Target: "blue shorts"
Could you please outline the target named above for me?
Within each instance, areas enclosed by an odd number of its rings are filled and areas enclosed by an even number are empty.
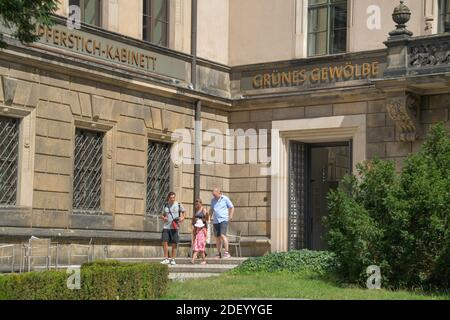
[[[225,235],[226,237],[228,225],[228,221],[225,221],[218,224],[214,224],[214,232],[216,237],[221,237],[219,236]]]

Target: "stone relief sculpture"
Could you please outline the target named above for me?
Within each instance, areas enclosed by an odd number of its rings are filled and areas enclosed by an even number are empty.
[[[400,131],[400,137],[399,137],[401,141],[409,142],[414,141],[418,138],[419,134],[418,132],[420,127],[418,119],[418,114],[419,98],[409,94],[403,96],[399,96],[388,99],[387,110],[389,115],[391,119],[395,121],[397,126]]]
[[[448,64],[450,61],[449,43],[445,42],[438,45],[422,45],[410,47],[410,66],[415,67],[420,67],[432,66]]]

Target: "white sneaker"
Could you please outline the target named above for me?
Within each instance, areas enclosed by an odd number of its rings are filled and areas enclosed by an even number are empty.
[[[171,265],[176,265],[176,263],[174,259],[173,258],[170,262]]]
[[[169,259],[165,259],[160,263],[166,265],[170,264],[170,260]]]

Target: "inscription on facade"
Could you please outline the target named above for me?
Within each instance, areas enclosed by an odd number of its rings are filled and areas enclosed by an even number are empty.
[[[114,63],[114,67],[119,68],[122,66],[140,71],[164,76],[173,79],[190,82],[190,62],[189,57],[177,56],[154,49],[150,45],[135,43],[130,43],[134,40],[128,39],[123,39],[110,35],[101,35],[89,30],[81,29],[70,29],[61,23],[57,23],[50,27],[39,25],[38,24],[35,31],[39,38],[36,43],[45,45],[49,47],[57,49],[63,54],[67,53],[80,55],[80,59],[89,58],[100,63]],[[11,35],[14,31],[0,22],[0,34]]]
[[[148,54],[138,50],[111,43],[106,43],[106,40],[92,38],[91,36],[77,33],[71,30],[66,30],[55,27],[47,27],[40,25],[37,28],[37,34],[42,42],[49,44],[76,51],[80,53],[92,55],[105,59],[150,71],[156,71],[157,57],[153,54]]]
[[[292,70],[280,71],[276,71],[268,73],[256,74],[252,79],[252,89],[266,89],[273,88],[294,87],[308,85],[324,84],[344,81],[370,79],[380,75],[380,62],[376,61],[358,64],[348,63],[340,65],[320,66],[308,69],[309,68],[301,68]]]

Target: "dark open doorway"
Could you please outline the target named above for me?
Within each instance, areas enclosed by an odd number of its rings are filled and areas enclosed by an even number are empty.
[[[346,141],[340,142],[313,144],[306,144],[298,142],[291,142],[290,147],[289,180],[289,246],[291,250],[301,249],[326,250],[327,245],[324,237],[327,231],[322,219],[328,214],[327,197],[330,190],[338,188],[344,176],[352,171],[352,141]]]

